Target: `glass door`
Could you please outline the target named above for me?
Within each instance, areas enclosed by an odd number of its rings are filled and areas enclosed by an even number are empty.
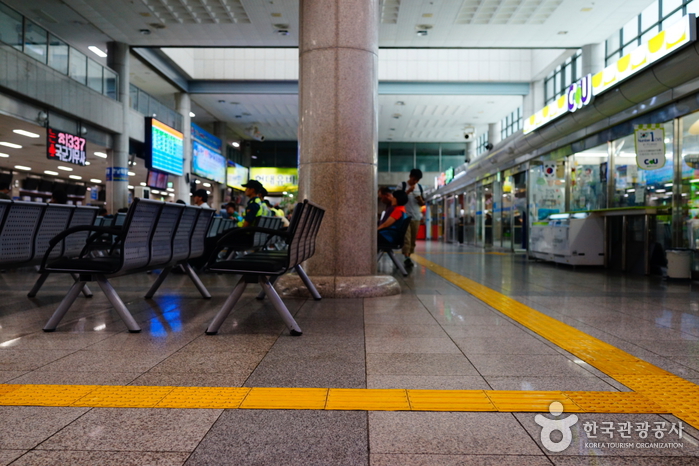
[[[523,171],[512,176],[512,199],[512,209],[513,213],[512,226],[512,234],[513,250],[516,252],[527,251],[527,229],[526,224],[528,216],[527,211],[527,172]]]

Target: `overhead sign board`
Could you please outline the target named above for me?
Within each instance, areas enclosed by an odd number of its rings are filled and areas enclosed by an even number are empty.
[[[589,77],[585,77],[569,87],[566,93],[544,108],[524,120],[523,131],[525,135],[538,129],[565,114],[577,110],[583,106],[589,104],[594,97],[599,95],[688,44],[696,40],[696,18],[694,14],[689,14],[670,27],[651,38],[648,42],[640,46],[599,72],[593,75],[587,84]],[[585,93],[591,88],[588,100]]]
[[[250,178],[259,181],[269,193],[281,193],[285,191],[289,191],[298,189],[298,168],[255,167],[250,169]]]
[[[59,131],[49,127],[47,130],[47,158],[53,160],[65,163],[69,163],[83,166],[86,165],[86,139],[82,137]]]

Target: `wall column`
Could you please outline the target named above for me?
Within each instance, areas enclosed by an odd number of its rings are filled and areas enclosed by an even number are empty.
[[[496,123],[489,123],[488,128],[488,142],[494,146],[498,144],[501,140],[501,121]]]
[[[221,140],[221,144],[220,151],[225,159],[227,156],[227,123],[223,121],[215,121],[213,125],[214,135]],[[216,205],[210,203],[211,206],[217,209],[225,199],[226,190],[227,186],[225,180],[214,192],[213,190]]]
[[[128,207],[128,179],[129,137],[128,130],[130,59],[130,49],[128,44],[117,42],[109,42],[108,47],[108,64],[118,75],[118,98],[122,106],[122,117],[121,132],[114,135],[112,148],[109,152],[109,168],[112,173],[112,181],[106,177],[106,192],[107,209],[110,214],[115,214],[119,209]]]
[[[182,115],[183,119],[182,132],[184,136],[183,151],[183,176],[179,177],[175,177],[176,182],[174,183],[175,195],[175,200],[180,199],[189,204],[191,200],[189,183],[187,182],[191,169],[192,146],[191,139],[191,116],[190,118],[191,105],[190,94],[183,92],[175,94],[176,111]]]
[[[327,209],[317,240],[315,256],[307,263],[307,271],[322,290],[321,295],[331,297],[357,297],[396,294],[401,291],[392,276],[376,276],[376,245],[378,117],[378,0],[300,0],[299,49],[300,63],[299,96],[299,143],[300,147],[299,184],[300,199],[307,199]]]

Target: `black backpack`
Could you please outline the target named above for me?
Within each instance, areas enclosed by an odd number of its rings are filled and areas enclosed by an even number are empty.
[[[418,183],[418,186],[420,190],[420,196],[424,198],[424,194],[422,186]],[[403,180],[402,185],[403,191],[406,191],[407,187],[407,182]]]

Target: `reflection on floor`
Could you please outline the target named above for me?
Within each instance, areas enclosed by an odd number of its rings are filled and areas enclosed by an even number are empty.
[[[144,331],[130,335],[99,289],[92,299],[79,298],[55,333],[41,333],[41,328],[69,287],[65,277],[51,277],[35,300],[25,297],[36,275],[25,271],[0,273],[0,411],[0,464],[199,465],[296,464],[300,465],[613,464],[699,464],[699,431],[653,403],[622,404],[637,396],[628,387],[575,356],[579,346],[559,341],[569,352],[495,309],[512,303],[506,299],[484,302],[431,270],[466,278],[555,320],[689,382],[699,383],[699,295],[689,283],[667,283],[656,277],[621,276],[598,269],[573,268],[530,262],[522,255],[485,254],[466,246],[420,243],[420,264],[404,279],[386,258],[379,266],[382,273],[393,273],[404,287],[401,296],[359,300],[322,300],[284,299],[305,334],[292,338],[270,304],[253,299],[258,290],[251,286],[216,337],[202,333],[236,281],[231,277],[207,274],[202,277],[214,298],[204,302],[184,276],[173,277],[151,302],[142,298],[155,276],[144,274],[113,279],[116,288]],[[327,409],[309,402],[308,409],[277,409],[262,389],[259,404],[236,410],[234,390],[205,404],[205,387],[357,389],[359,410]],[[557,453],[550,443],[567,440],[556,433],[544,439],[535,412],[517,406],[525,392],[607,392],[592,395],[616,408],[592,413],[565,403],[563,415],[537,414],[546,420],[577,416],[568,447]],[[409,409],[419,409],[420,390],[451,390],[438,399],[447,408],[423,412],[391,410],[363,389],[403,389]],[[36,393],[60,393],[92,393],[91,402],[56,404],[45,406],[10,406],[13,392],[40,383],[55,387],[29,387]],[[455,402],[465,393],[485,393],[488,405],[508,409],[454,410]],[[288,404],[317,399],[318,389],[304,392],[289,391],[280,398]],[[158,408],[167,394],[194,404],[196,408]],[[663,376],[645,376],[644,383],[663,385]],[[102,398],[94,394],[106,389],[105,384],[116,388]],[[689,415],[697,396],[686,402]],[[697,385],[686,384],[690,398]]]

